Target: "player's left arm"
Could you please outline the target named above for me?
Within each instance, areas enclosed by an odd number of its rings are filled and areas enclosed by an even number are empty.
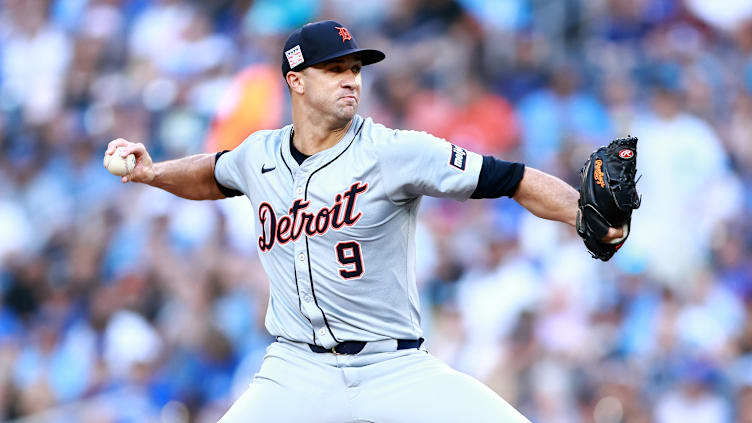
[[[526,166],[521,180],[512,198],[536,216],[545,219],[559,221],[575,227],[578,206],[579,193],[573,187],[556,177],[536,169]]]
[[[574,226],[578,209],[579,193],[563,181],[553,176],[526,166],[522,163],[504,161],[489,155],[480,155],[423,132],[384,130],[388,141],[381,144],[377,150],[387,193],[390,199],[398,203],[411,200],[422,195],[454,198],[458,200],[509,197],[513,198],[535,215],[547,219],[560,221]],[[603,242],[621,238],[620,229],[609,231]]]
[[[578,191],[562,180],[554,176],[533,168],[526,166],[521,180],[512,198],[536,216],[541,218],[563,222],[574,227],[576,223],[579,195]],[[608,242],[623,237],[623,229],[610,228],[608,233],[601,241]]]

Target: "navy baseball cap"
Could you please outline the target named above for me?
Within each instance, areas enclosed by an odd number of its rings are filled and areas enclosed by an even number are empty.
[[[357,44],[348,29],[336,21],[329,20],[309,23],[294,31],[288,38],[283,49],[282,60],[282,73],[284,78],[289,71],[299,71],[307,67],[333,59],[355,53],[359,54],[363,65],[369,65],[385,59],[385,54],[379,50],[358,48]]]

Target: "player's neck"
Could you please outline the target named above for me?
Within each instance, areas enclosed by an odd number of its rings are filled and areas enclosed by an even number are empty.
[[[294,146],[303,154],[310,156],[333,146],[339,142],[349,130],[352,120],[348,121],[344,126],[332,128],[328,125],[323,123],[319,120],[310,119],[310,117],[303,117],[297,118],[293,115],[293,125],[294,129],[293,142]]]

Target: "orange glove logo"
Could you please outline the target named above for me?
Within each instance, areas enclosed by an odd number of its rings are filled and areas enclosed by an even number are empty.
[[[594,178],[596,182],[601,188],[605,188],[604,174],[602,168],[602,164],[603,164],[602,160],[598,159],[595,161]]]

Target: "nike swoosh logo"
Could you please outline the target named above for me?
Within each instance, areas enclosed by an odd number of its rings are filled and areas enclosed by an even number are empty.
[[[263,174],[271,171],[275,169],[276,169],[276,165],[275,167],[266,168],[264,163],[262,166],[261,173]]]

